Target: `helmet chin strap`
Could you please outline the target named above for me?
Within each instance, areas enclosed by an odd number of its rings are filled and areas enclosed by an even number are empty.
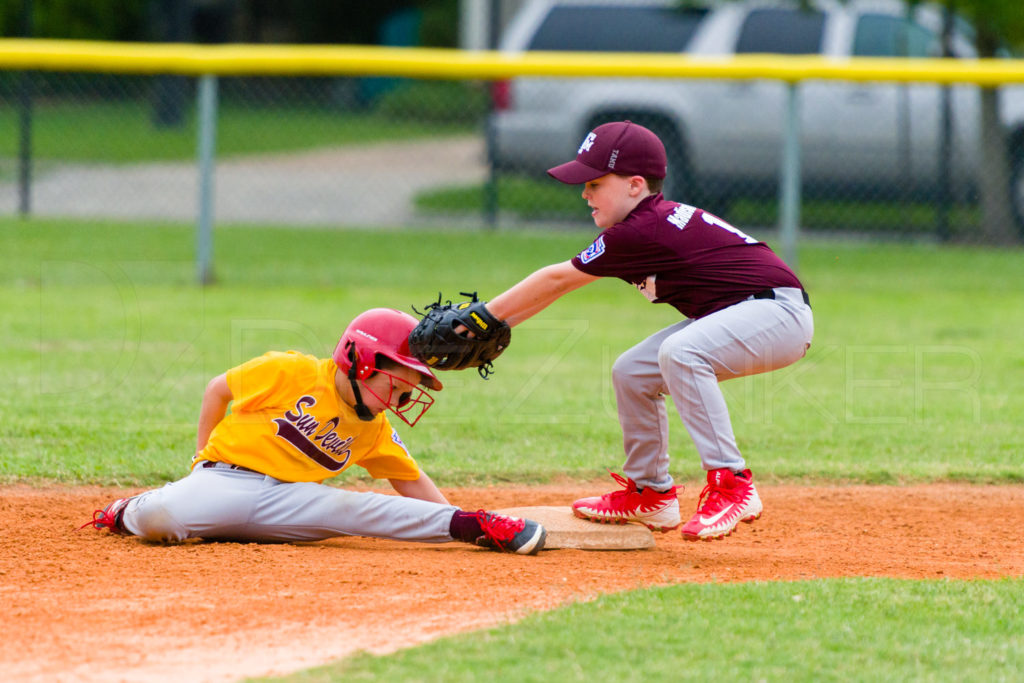
[[[374,415],[365,404],[362,399],[361,392],[357,382],[357,360],[354,345],[349,349],[349,355],[351,362],[351,366],[348,372],[348,378],[350,382],[355,400],[354,409],[357,416],[361,421],[373,421]]]
[[[361,421],[372,421],[375,417],[362,400],[361,393],[356,380],[351,378],[350,381],[355,399],[354,409],[357,416]]]

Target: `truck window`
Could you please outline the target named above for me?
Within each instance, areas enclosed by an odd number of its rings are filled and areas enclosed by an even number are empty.
[[[593,5],[554,7],[544,20],[528,46],[528,50],[626,52],[680,52],[684,50],[707,11],[703,9],[682,9]]]
[[[820,52],[825,18],[822,12],[779,9],[758,9],[750,12],[744,22],[737,40],[736,53],[815,54]]]
[[[905,18],[876,14],[864,14],[858,20],[854,39],[853,56],[876,56],[885,57],[894,56],[925,57],[933,55],[932,50],[937,49],[937,36],[927,29]]]

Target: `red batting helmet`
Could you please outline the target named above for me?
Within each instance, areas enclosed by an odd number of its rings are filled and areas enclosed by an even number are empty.
[[[380,354],[421,374],[423,385],[434,390],[440,390],[444,387],[428,366],[410,354],[408,336],[419,322],[412,315],[394,309],[376,308],[364,312],[353,319],[343,334],[333,354],[334,362],[344,372],[348,374],[352,367],[352,357],[356,362],[356,379],[366,379],[376,371],[376,355]]]

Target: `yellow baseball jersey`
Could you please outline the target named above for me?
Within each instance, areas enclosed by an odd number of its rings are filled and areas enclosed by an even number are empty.
[[[318,482],[336,475],[355,464],[362,466],[375,478],[414,480],[420,476],[420,470],[383,412],[368,422],[359,420],[351,406],[341,400],[334,381],[336,366],[332,359],[323,359],[293,351],[268,353],[229,370],[225,375],[233,397],[229,414],[214,428],[207,444],[195,459],[225,462],[248,468],[287,482],[313,481]]]

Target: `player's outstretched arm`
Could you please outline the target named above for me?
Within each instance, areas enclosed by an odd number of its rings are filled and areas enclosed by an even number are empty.
[[[203,396],[198,423],[196,453],[202,451],[205,447],[214,428],[224,417],[233,396],[227,382],[226,374],[221,374],[211,380],[208,384]]]
[[[449,505],[449,502],[426,473],[421,471],[419,479],[413,480],[407,480],[389,479],[389,481],[396,492],[405,497],[415,498],[432,502]]]
[[[510,326],[514,326],[541,311],[563,295],[592,282],[599,278],[579,270],[569,261],[548,266],[533,273],[487,303],[487,309],[498,319],[505,320]]]

